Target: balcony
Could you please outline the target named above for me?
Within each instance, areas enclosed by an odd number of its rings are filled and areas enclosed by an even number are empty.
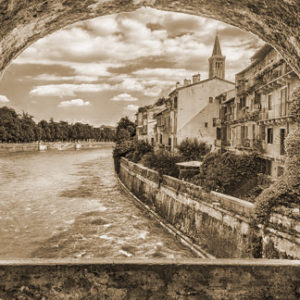
[[[254,140],[246,138],[242,138],[238,143],[236,147],[241,150],[252,151],[253,151]]]
[[[259,114],[259,121],[264,120],[268,120],[269,118],[269,112],[267,111],[261,111]]]
[[[292,71],[289,71],[289,72],[282,75],[281,74],[279,71],[272,73],[272,76],[265,78],[267,79],[265,83],[266,84],[264,84],[258,88],[258,91],[263,94],[268,94],[271,92],[284,86],[287,85],[288,81],[294,77],[295,75],[296,74]]]

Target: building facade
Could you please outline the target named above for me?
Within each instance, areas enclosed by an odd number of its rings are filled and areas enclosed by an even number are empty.
[[[220,139],[216,139],[216,143],[221,147],[237,151],[251,151],[256,150],[265,161],[266,174],[276,177],[282,175],[285,156],[285,149],[284,147],[285,139],[290,130],[295,126],[289,114],[289,108],[292,92],[294,88],[300,85],[300,81],[296,74],[275,50],[270,45],[265,45],[254,54],[251,64],[245,69],[236,75],[236,81],[235,96],[232,98],[232,91],[224,94],[217,97],[221,104],[219,120],[217,121],[219,130],[221,133]]]
[[[176,88],[169,95],[171,102],[171,109],[174,113],[170,119],[174,121],[172,125],[173,131],[170,144],[172,150],[186,138],[194,139],[194,138],[207,143],[213,146],[216,138],[216,133],[214,120],[219,117],[219,103],[215,101],[215,97],[221,93],[234,88],[234,83],[229,81],[225,80],[225,56],[222,56],[220,44],[218,36],[216,36],[212,55],[209,59],[209,78],[205,80],[200,81],[200,74],[193,75],[192,80],[185,79],[182,87],[177,84]]]
[[[157,135],[156,131],[157,127],[157,121],[155,117],[156,114],[165,109],[165,105],[149,105],[151,106],[140,107],[136,115],[137,136],[138,140],[142,140],[146,142],[147,142],[153,146],[157,143]]]

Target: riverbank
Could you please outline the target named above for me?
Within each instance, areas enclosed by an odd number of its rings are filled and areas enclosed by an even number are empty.
[[[257,241],[253,239],[250,226],[251,218],[254,208],[254,204],[231,196],[214,192],[207,192],[199,186],[165,175],[161,177],[158,172],[123,158],[121,160],[119,176],[124,185],[136,196],[149,206],[167,222],[172,225],[210,254],[218,258],[251,258],[255,257],[299,259],[299,222],[297,218],[299,211],[291,209],[280,207],[271,215],[268,225],[257,233],[259,237]]]
[[[72,142],[53,142],[41,143],[37,142],[27,143],[0,143],[0,153],[13,152],[23,152],[36,151],[59,150],[72,150],[89,149],[93,149],[102,147],[104,145],[112,146],[115,144],[112,142],[85,142],[81,141],[76,143]]]

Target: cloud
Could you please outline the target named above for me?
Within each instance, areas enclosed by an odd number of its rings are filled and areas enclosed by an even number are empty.
[[[69,107],[74,107],[89,106],[90,104],[90,102],[89,101],[85,101],[81,99],[72,99],[74,100],[65,101],[61,101],[58,106],[59,107],[64,107],[62,108]]]
[[[80,119],[85,117],[98,123],[118,120],[121,114],[133,115],[136,108],[133,104],[147,105],[153,103],[158,97],[165,96],[174,88],[177,81],[182,83],[184,78],[191,79],[193,74],[200,73],[202,79],[206,79],[208,75],[208,59],[211,55],[216,31],[219,32],[223,55],[226,55],[226,78],[234,81],[234,74],[249,65],[249,58],[261,44],[256,37],[224,23],[215,20],[189,15],[156,10],[148,8],[143,8],[133,12],[109,15],[75,23],[39,40],[26,49],[13,63],[14,72],[5,74],[11,78],[11,83],[0,81],[0,90],[6,95],[7,86],[12,86],[9,95],[20,108],[26,110],[29,102],[36,101],[30,108],[37,118],[50,118],[50,113],[55,117],[63,119],[68,118]],[[59,100],[63,102],[72,99],[93,99],[96,97],[103,100],[92,102],[94,110],[85,109],[82,116],[80,109],[61,109],[57,107]],[[50,96],[59,97],[58,101],[38,101],[39,96],[44,97]],[[19,91],[15,91],[15,81],[23,81],[18,87]]]
[[[136,111],[138,110],[139,106],[137,105],[129,104],[128,106],[127,104],[126,110],[135,112]]]
[[[8,103],[11,101],[4,95],[0,95],[0,103]]]
[[[189,71],[185,69],[167,68],[144,68],[146,69],[141,69],[134,72],[133,71],[133,75],[135,75],[154,78],[160,77],[165,78],[172,79],[175,81],[177,77],[182,77],[190,75],[190,73]]]
[[[111,86],[108,84],[56,84],[58,85],[53,84],[51,85],[45,85],[37,86],[32,89],[29,94],[35,96],[57,96],[61,97],[66,96],[73,96],[77,93],[91,93],[98,92],[111,89]]]
[[[137,101],[138,99],[134,97],[129,94],[125,93],[124,93],[117,95],[112,98],[111,100],[114,101]]]
[[[98,78],[97,76],[87,76],[83,75],[69,76],[61,76],[54,74],[40,74],[40,75],[33,77],[28,76],[27,78],[39,81],[64,81],[83,82],[95,82],[99,79]]]

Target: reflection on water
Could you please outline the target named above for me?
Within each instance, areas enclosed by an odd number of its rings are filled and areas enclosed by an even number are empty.
[[[32,257],[51,258],[73,257],[71,258],[114,257],[192,257],[192,253],[174,238],[168,234],[155,222],[147,217],[135,205],[132,199],[120,189],[113,170],[113,164],[111,156],[112,148],[105,146],[101,149],[81,151],[59,151],[0,154],[0,258],[28,258]]]

